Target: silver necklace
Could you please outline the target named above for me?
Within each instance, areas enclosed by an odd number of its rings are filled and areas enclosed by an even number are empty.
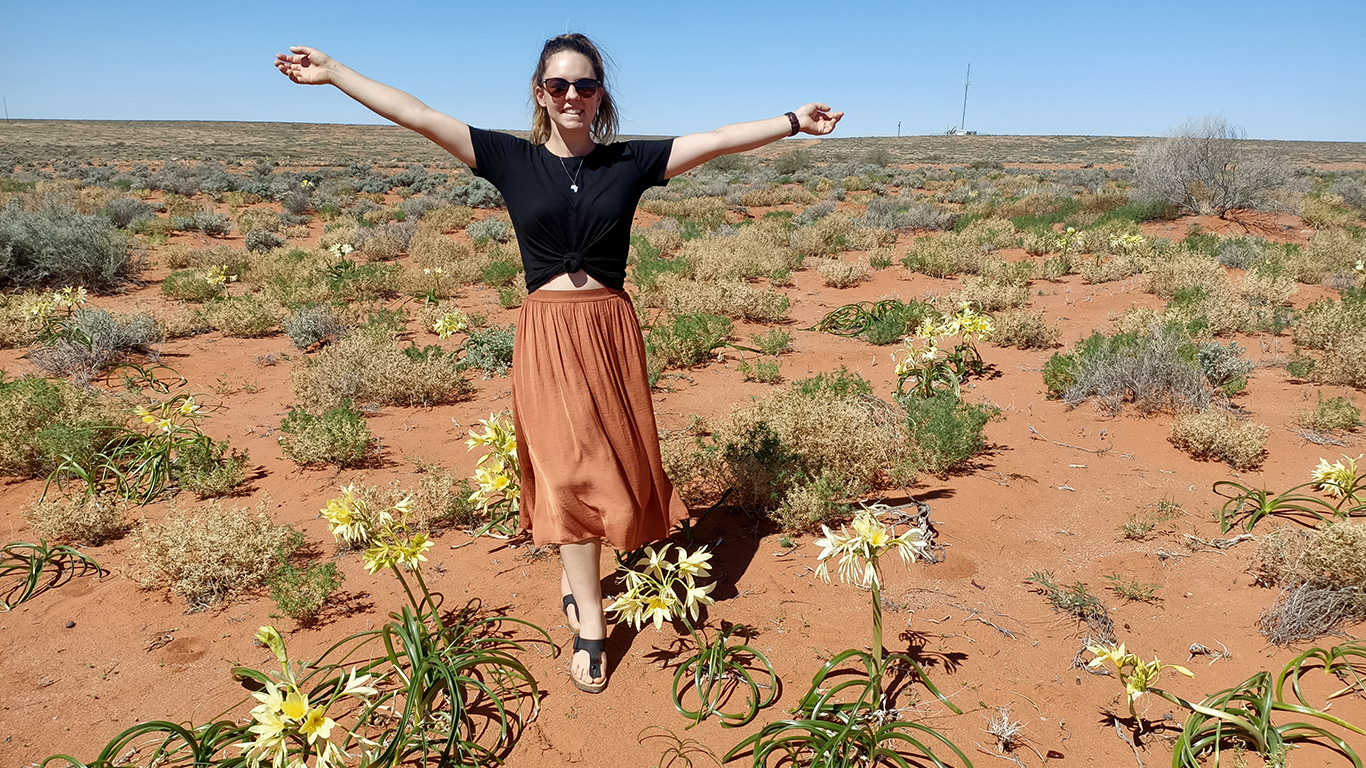
[[[573,176],[568,173],[563,157],[559,157],[566,176],[570,178],[571,182],[570,188],[572,192],[577,193],[578,189],[577,180],[579,174],[582,170],[585,160],[581,159],[581,163]]]

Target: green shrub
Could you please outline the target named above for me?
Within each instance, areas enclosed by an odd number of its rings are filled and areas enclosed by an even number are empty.
[[[480,280],[485,284],[496,287],[503,287],[508,285],[521,274],[520,266],[507,259],[498,258],[490,261],[480,270]]]
[[[733,331],[733,322],[725,317],[702,313],[676,315],[651,327],[644,338],[647,355],[662,368],[687,368],[703,364],[713,358],[715,350],[727,344]]]
[[[768,384],[774,384],[781,381],[781,364],[777,359],[765,360],[757,357],[753,362],[743,360],[737,365],[736,370],[741,373],[745,381],[753,381]]]
[[[161,293],[169,299],[185,301],[201,302],[216,298],[222,294],[224,287],[222,283],[212,280],[208,274],[201,270],[180,270],[171,272],[161,283]]]
[[[863,489],[849,483],[848,479],[829,472],[824,472],[812,480],[794,485],[786,494],[778,507],[771,516],[784,532],[799,533],[820,531],[823,526],[829,526],[848,518],[852,505],[850,500],[858,497]]]
[[[515,326],[509,325],[504,327],[494,326],[470,329],[462,347],[463,353],[460,363],[461,369],[477,369],[482,371],[485,379],[494,375],[505,376],[512,363],[515,337]]]
[[[1079,342],[1071,353],[1057,353],[1044,365],[1043,376],[1052,397],[1062,396],[1072,407],[1095,397],[1103,411],[1117,413],[1125,402],[1132,402],[1146,413],[1164,409],[1203,408],[1209,401],[1210,394],[1197,358],[1197,349],[1179,330],[1170,327],[1155,329],[1150,337],[1131,332],[1108,337],[1098,332]]]
[[[331,464],[341,467],[356,466],[366,462],[374,439],[360,413],[352,408],[349,400],[316,416],[298,408],[292,409],[282,421],[279,442],[284,456],[300,465]]]
[[[871,396],[873,392],[873,385],[856,372],[850,372],[846,366],[842,365],[839,370],[829,373],[820,373],[813,377],[796,381],[792,384],[793,391],[807,398],[816,399],[823,397],[832,397],[840,399]]]
[[[906,434],[914,446],[914,456],[917,466],[928,472],[942,477],[964,465],[985,446],[983,430],[986,423],[1000,415],[1000,409],[993,406],[967,403],[947,392],[928,398],[905,398],[902,403],[906,413]]]
[[[201,499],[219,497],[229,495],[245,482],[245,469],[249,459],[248,451],[231,450],[227,440],[216,442],[206,439],[190,443],[189,448],[180,454],[177,481],[181,488],[194,493]]]
[[[23,477],[40,477],[52,473],[67,455],[84,466],[88,466],[90,458],[106,445],[114,432],[108,426],[126,419],[107,398],[102,398],[94,391],[60,380],[55,381],[30,375],[8,381],[0,370],[0,432],[0,476]]]
[[[755,334],[751,338],[756,347],[765,354],[775,356],[779,355],[792,349],[791,341],[792,337],[790,332],[782,329],[771,329],[763,334]]]
[[[938,321],[940,314],[930,303],[915,300],[905,303],[893,299],[894,304],[870,320],[861,336],[870,343],[881,346],[898,343],[907,335],[915,331],[925,319]]]
[[[310,626],[315,622],[331,596],[344,580],[344,575],[337,570],[334,563],[308,564],[300,569],[283,557],[269,581],[271,597],[282,614],[294,620],[302,626]]]
[[[1361,411],[1347,396],[1338,396],[1325,400],[1321,392],[1318,395],[1318,402],[1315,408],[1303,411],[1297,414],[1297,421],[1301,426],[1315,431],[1350,430],[1362,426]]]

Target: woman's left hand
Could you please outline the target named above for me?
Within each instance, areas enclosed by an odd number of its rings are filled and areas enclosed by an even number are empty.
[[[799,120],[800,132],[818,136],[830,134],[844,114],[842,111],[832,112],[830,106],[823,103],[809,103],[793,112]]]

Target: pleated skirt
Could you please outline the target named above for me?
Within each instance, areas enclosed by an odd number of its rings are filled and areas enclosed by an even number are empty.
[[[619,550],[628,551],[668,536],[673,526],[689,514],[663,470],[647,371],[643,338],[632,303],[624,291],[604,288],[591,290],[535,291],[523,302],[516,331],[512,369],[513,410],[522,480],[520,527],[531,532],[536,545],[572,543],[602,537]]]

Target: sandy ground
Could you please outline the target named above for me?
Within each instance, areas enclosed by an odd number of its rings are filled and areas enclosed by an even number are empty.
[[[1081,581],[1109,607],[1120,640],[1144,657],[1185,664],[1191,643],[1230,650],[1228,660],[1190,662],[1196,679],[1163,679],[1170,689],[1194,700],[1289,660],[1299,650],[1270,647],[1255,626],[1275,596],[1245,573],[1256,545],[1249,540],[1227,550],[1184,546],[1185,536],[1218,537],[1212,482],[1235,478],[1277,489],[1302,483],[1318,460],[1338,450],[1305,443],[1293,432],[1294,414],[1316,399],[1343,391],[1292,382],[1276,360],[1292,351],[1289,339],[1239,338],[1260,366],[1237,403],[1272,428],[1264,468],[1241,476],[1222,464],[1194,461],[1166,441],[1171,415],[1103,417],[1089,405],[1072,410],[1047,398],[1039,371],[1050,353],[981,346],[990,374],[965,386],[965,399],[999,405],[1003,418],[987,426],[989,449],[966,471],[946,479],[923,477],[911,492],[929,505],[948,559],[936,565],[886,565],[886,648],[912,654],[964,713],[954,716],[921,686],[901,679],[891,690],[903,715],[943,731],[981,767],[1002,761],[984,728],[1000,706],[1023,725],[1022,764],[1133,765],[1137,754],[1110,723],[1110,712],[1125,712],[1118,683],[1072,666],[1086,628],[1054,612],[1026,580],[1034,571],[1051,570],[1059,584]],[[866,648],[872,625],[867,595],[850,586],[824,583],[813,575],[818,551],[808,536],[785,548],[777,533],[745,516],[717,513],[702,522],[696,536],[713,549],[718,601],[708,619],[748,624],[783,680],[780,701],[747,727],[728,731],[713,719],[691,730],[670,704],[669,686],[687,637],[675,628],[609,629],[610,686],[601,697],[577,692],[565,674],[571,636],[559,612],[558,561],[531,556],[525,541],[472,540],[454,530],[438,536],[425,573],[451,607],[478,598],[486,611],[529,620],[548,629],[560,648],[537,645],[523,657],[546,691],[541,711],[507,758],[508,766],[659,764],[668,740],[642,737],[646,726],[660,725],[719,754],[795,705],[822,661],[845,648]],[[197,722],[246,716],[245,691],[227,675],[234,664],[271,668],[270,654],[251,640],[264,622],[280,626],[295,658],[309,658],[342,636],[381,623],[405,601],[391,575],[367,576],[356,553],[335,556],[347,580],[318,627],[296,630],[264,594],[252,594],[197,614],[165,591],[142,591],[127,575],[134,562],[130,539],[86,550],[110,571],[103,579],[78,578],[1,616],[0,765],[25,766],[59,751],[89,759],[116,733],[141,720]],[[317,511],[346,483],[416,483],[412,456],[472,473],[475,457],[463,444],[471,423],[510,406],[508,379],[475,380],[476,394],[462,403],[432,408],[386,408],[368,419],[382,446],[379,461],[363,471],[301,470],[281,457],[276,441],[280,420],[293,400],[287,374],[302,357],[283,335],[245,341],[212,334],[165,343],[162,359],[189,378],[191,391],[216,394],[220,405],[204,423],[207,433],[250,451],[256,471],[241,505],[269,496],[272,518],[302,530],[326,557],[336,549]],[[785,381],[848,365],[888,397],[895,381],[889,348],[803,330],[835,307],[854,301],[943,295],[958,284],[910,273],[898,264],[847,290],[826,289],[813,271],[800,272],[790,288],[794,352],[782,358]],[[1030,309],[1041,310],[1068,346],[1132,306],[1162,307],[1136,280],[1088,286],[1075,277],[1032,284]],[[772,387],[742,380],[729,353],[719,361],[672,378],[654,396],[661,429],[682,428],[695,415],[716,419]],[[0,481],[0,522],[9,541],[34,539],[19,511],[42,491],[41,481]],[[1139,754],[1145,766],[1166,763],[1182,712],[1153,696],[1138,705],[1160,732]],[[1164,499],[1178,501],[1183,513],[1140,542],[1123,539],[1118,526]],[[489,289],[473,288],[458,302],[500,324],[516,321]],[[1124,602],[1107,589],[1109,574],[1158,586],[1154,603]],[[147,287],[93,303],[121,309],[162,302],[153,269]],[[1302,242],[1307,234],[1293,216],[1251,224],[1265,238]],[[1295,765],[1344,765],[1345,758],[1320,746],[1296,749]],[[19,350],[0,351],[0,367],[14,375],[32,370]],[[1340,698],[1333,713],[1366,723],[1366,702]],[[1149,226],[1149,234],[1181,237],[1193,219]],[[1302,285],[1294,303],[1300,308],[1327,291]],[[270,352],[292,358],[266,367],[255,361]],[[166,512],[154,505],[136,513],[154,520]],[[737,324],[741,339],[763,328]],[[1209,230],[1238,226],[1200,219]]]

